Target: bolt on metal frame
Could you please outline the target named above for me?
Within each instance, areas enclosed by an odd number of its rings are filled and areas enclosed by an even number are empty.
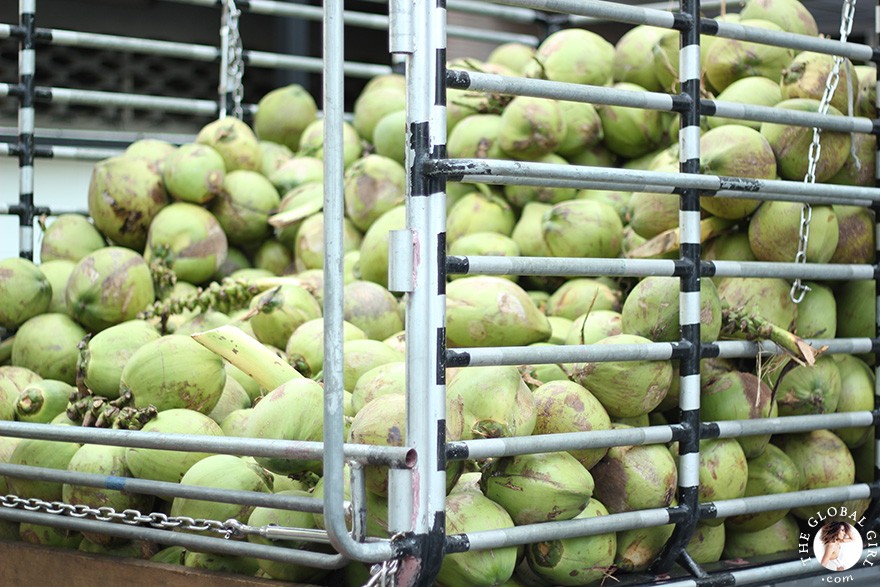
[[[446,536],[446,554],[673,523],[677,526],[652,570],[665,573],[677,562],[699,576],[706,574],[687,556],[686,547],[699,520],[776,509],[781,498],[789,505],[816,505],[833,501],[878,497],[880,466],[873,483],[709,503],[698,502],[699,441],[710,438],[733,438],[750,434],[798,432],[842,426],[867,426],[879,421],[875,411],[746,421],[701,423],[699,370],[701,357],[748,356],[777,351],[774,344],[728,341],[700,344],[700,277],[717,275],[795,277],[802,271],[821,279],[877,279],[877,266],[832,266],[701,261],[700,245],[700,196],[724,192],[724,196],[856,204],[879,209],[880,189],[838,186],[699,175],[700,114],[877,134],[876,120],[799,114],[700,99],[700,32],[877,62],[877,52],[869,46],[760,30],[700,17],[700,0],[682,0],[678,13],[591,0],[499,0],[496,4],[676,29],[681,33],[680,94],[642,93],[460,71],[434,71],[429,61],[425,72],[409,71],[408,85],[422,90],[417,107],[411,105],[407,121],[411,130],[422,126],[429,96],[443,93],[443,86],[500,93],[658,109],[677,112],[681,116],[679,174],[482,159],[446,159],[443,143],[409,139],[415,151],[411,159],[422,164],[411,177],[412,187],[407,226],[420,252],[445,250],[441,211],[436,218],[426,214],[417,188],[438,177],[454,181],[613,188],[625,185],[680,195],[681,248],[679,261],[582,259],[450,257],[445,267],[434,268],[435,257],[414,256],[417,270],[430,269],[442,278],[445,273],[559,275],[668,275],[680,278],[680,342],[611,346],[600,349],[589,346],[445,349],[445,339],[433,339],[434,329],[421,319],[407,323],[407,336],[423,355],[445,354],[445,366],[540,364],[592,360],[678,359],[681,373],[680,424],[637,429],[517,438],[487,439],[448,443],[445,459],[483,458],[591,447],[679,441],[678,506],[589,518]],[[877,352],[877,338],[832,340],[829,352]],[[436,30],[445,13],[443,1],[422,7],[432,20],[421,30]],[[425,283],[420,273],[409,296],[431,295],[435,283]],[[445,109],[436,106],[426,126],[445,128]],[[444,45],[421,39],[415,47],[427,56]],[[773,570],[753,569],[741,576],[757,580],[773,576]],[[419,401],[430,406],[440,400],[419,389]],[[730,573],[721,579],[735,584],[743,581]],[[419,451],[420,463],[431,452]],[[431,315],[437,308],[423,310],[422,316]],[[420,377],[430,377],[430,370],[422,370]],[[433,73],[436,85],[428,87]]]

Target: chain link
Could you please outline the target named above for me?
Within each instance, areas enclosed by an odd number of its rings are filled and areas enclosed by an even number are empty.
[[[243,83],[244,68],[243,47],[239,29],[239,19],[241,12],[237,7],[234,0],[225,0],[223,6],[223,25],[221,29],[221,38],[223,46],[223,54],[221,58],[222,76],[219,90],[220,102],[220,118],[230,115],[238,119],[242,119],[243,115],[242,101],[244,92]],[[231,97],[232,105],[227,102]]]
[[[820,114],[827,114],[831,101],[840,81],[840,69],[845,58],[835,55],[831,71],[828,76],[818,110]],[[807,263],[807,249],[809,242],[809,233],[812,216],[812,206],[808,203],[804,203],[801,210],[798,249],[795,259],[795,263]],[[814,126],[812,140],[808,152],[808,167],[803,183],[813,184],[816,180],[816,172],[821,153],[821,129]],[[856,0],[844,0],[841,16],[840,33],[840,42],[845,43],[853,28]],[[798,278],[794,282],[791,288],[790,295],[793,302],[797,304],[801,302],[806,294],[811,289]],[[851,82],[848,86],[848,92],[852,91]]]
[[[399,561],[394,559],[375,564],[371,567],[369,580],[363,587],[395,587],[396,583],[396,576],[399,566]]]

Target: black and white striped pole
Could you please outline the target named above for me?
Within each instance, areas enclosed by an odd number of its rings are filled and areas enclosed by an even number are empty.
[[[19,217],[19,244],[20,256],[27,259],[33,259],[34,181],[34,135],[35,119],[34,102],[35,86],[34,82],[35,68],[35,20],[36,0],[19,0],[19,21],[22,33],[20,41],[19,62],[19,92],[18,147],[19,169],[19,204],[16,212]]]

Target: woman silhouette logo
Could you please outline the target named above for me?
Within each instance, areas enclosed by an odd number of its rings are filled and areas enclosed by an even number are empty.
[[[826,568],[832,571],[838,572],[847,570],[853,567],[858,561],[863,548],[863,541],[858,531],[851,525],[845,522],[835,521],[830,521],[825,523],[815,537],[813,543],[813,550],[816,558]]]

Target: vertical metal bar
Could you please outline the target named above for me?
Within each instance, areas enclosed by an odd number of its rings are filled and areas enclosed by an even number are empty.
[[[414,34],[412,52],[407,54],[406,67],[407,89],[407,141],[406,164],[409,179],[406,192],[407,226],[413,234],[414,286],[406,301],[407,446],[416,449],[418,459],[413,478],[412,531],[417,553],[403,561],[401,576],[404,584],[431,585],[442,563],[445,539],[445,427],[445,293],[446,286],[445,199],[445,180],[426,175],[423,165],[428,159],[445,157],[446,129],[445,89],[446,63],[446,0],[407,3],[414,11],[411,21]]]
[[[374,562],[391,558],[394,554],[389,542],[356,542],[348,533],[345,520],[344,493],[343,358],[343,159],[344,76],[343,71],[343,0],[325,0],[323,26],[324,71],[323,75],[324,149],[324,304],[324,435],[325,525],[332,544],[342,555],[359,560]]]
[[[20,42],[19,59],[19,117],[18,121],[19,143],[18,149],[19,163],[19,238],[20,256],[27,259],[33,259],[34,181],[34,138],[35,116],[34,106],[35,44],[35,20],[36,0],[19,0],[19,17],[22,34]]]
[[[230,49],[229,44],[230,36],[229,32],[230,24],[230,7],[228,2],[223,2],[222,6],[220,36],[220,65],[218,87],[218,118],[224,118],[230,113],[232,105],[232,94],[230,90],[229,67],[229,61]]]
[[[681,339],[688,352],[680,361],[680,417],[685,433],[679,445],[678,489],[679,507],[687,511],[688,517],[677,525],[663,552],[654,565],[654,571],[667,571],[684,551],[699,518],[699,496],[700,381],[700,195],[697,189],[685,188],[680,191],[680,231],[681,235],[680,258],[685,268],[684,274],[680,279],[680,311]],[[682,95],[689,99],[689,108],[681,114],[680,135],[680,171],[684,173],[700,173],[700,41],[699,34],[700,0],[681,0],[681,13],[691,19],[689,25],[681,30],[679,75]]]
[[[880,407],[880,349],[875,348],[875,395],[874,400],[875,422],[874,428],[875,440],[874,485],[880,484],[880,419],[876,415]],[[875,269],[874,278],[876,301],[875,308],[876,316],[874,337],[880,336],[880,203],[875,202],[872,206],[875,217]],[[874,528],[880,527],[880,496],[875,496],[869,509],[868,516]],[[875,7],[875,39],[880,39],[880,0],[878,0]],[[877,140],[876,163],[880,163],[880,136],[874,135]],[[875,185],[880,187],[880,169],[875,166]],[[875,105],[880,104],[880,92],[875,97]],[[880,90],[880,76],[878,76],[875,90]],[[875,58],[874,66],[879,68],[880,64]],[[876,72],[880,74],[880,69]]]

